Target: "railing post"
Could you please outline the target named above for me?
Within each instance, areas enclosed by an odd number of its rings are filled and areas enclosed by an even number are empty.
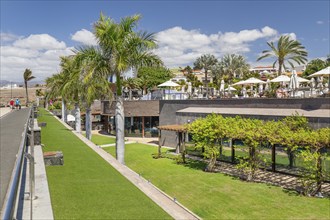
[[[30,202],[30,219],[33,219],[33,200],[36,199],[35,192],[35,169],[34,150],[34,108],[32,107],[30,118],[30,134],[28,135],[29,139],[30,150],[30,154],[27,153],[26,156],[29,160],[29,176],[30,194],[30,198],[29,196]]]
[[[32,111],[30,121],[30,134],[29,139],[30,147],[30,151],[33,158],[34,156],[34,112],[32,107]]]

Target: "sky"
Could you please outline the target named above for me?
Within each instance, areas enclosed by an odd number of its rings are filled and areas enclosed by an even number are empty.
[[[101,12],[118,22],[123,17],[141,13],[142,17],[138,24],[137,30],[155,33],[158,46],[154,53],[158,54],[168,68],[178,67],[193,66],[194,61],[203,54],[212,54],[219,59],[224,55],[234,53],[243,55],[251,66],[273,65],[274,59],[256,61],[262,51],[268,49],[267,42],[276,41],[280,35],[288,34],[294,39],[298,40],[308,50],[308,60],[319,58],[325,59],[330,53],[329,41],[330,11],[329,1],[305,0],[251,1],[247,0],[241,1],[234,0],[230,1],[167,1],[163,0],[157,1],[150,0],[146,1],[90,1],[86,0],[67,1],[63,0],[33,1],[0,0],[1,8],[0,22],[1,42],[1,57],[0,80],[22,81],[23,72],[27,68],[31,69],[37,81],[42,81],[46,78],[60,71],[59,64],[59,57],[73,54],[73,49],[83,45],[97,45],[93,33],[93,25],[98,19]]]

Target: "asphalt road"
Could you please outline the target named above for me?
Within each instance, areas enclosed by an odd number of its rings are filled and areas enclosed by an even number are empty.
[[[28,118],[29,108],[24,108],[26,109],[16,110],[0,118],[0,185],[1,189],[0,193],[0,207],[2,207],[8,186],[14,166],[19,147],[24,129],[26,123]]]

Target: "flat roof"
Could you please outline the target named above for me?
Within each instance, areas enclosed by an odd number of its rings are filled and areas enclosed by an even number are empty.
[[[166,125],[158,126],[157,128],[160,130],[166,130],[170,131],[185,132],[186,130],[186,129],[184,125],[175,124],[173,125]]]
[[[330,118],[330,109],[302,110],[304,109],[292,109],[270,108],[227,108],[207,107],[209,108],[201,107],[189,107],[177,111],[177,113],[185,113],[208,114],[214,113],[218,114],[222,114],[227,115],[225,114],[234,115],[250,115],[273,116],[281,116],[285,117],[287,116],[291,116],[297,112],[300,115],[307,117],[311,117]]]

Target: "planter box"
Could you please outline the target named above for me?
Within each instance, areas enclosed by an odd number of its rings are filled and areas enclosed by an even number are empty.
[[[44,162],[46,166],[53,166],[60,165],[64,165],[63,153],[60,151],[56,151],[54,152],[44,152],[43,157],[44,155]]]

